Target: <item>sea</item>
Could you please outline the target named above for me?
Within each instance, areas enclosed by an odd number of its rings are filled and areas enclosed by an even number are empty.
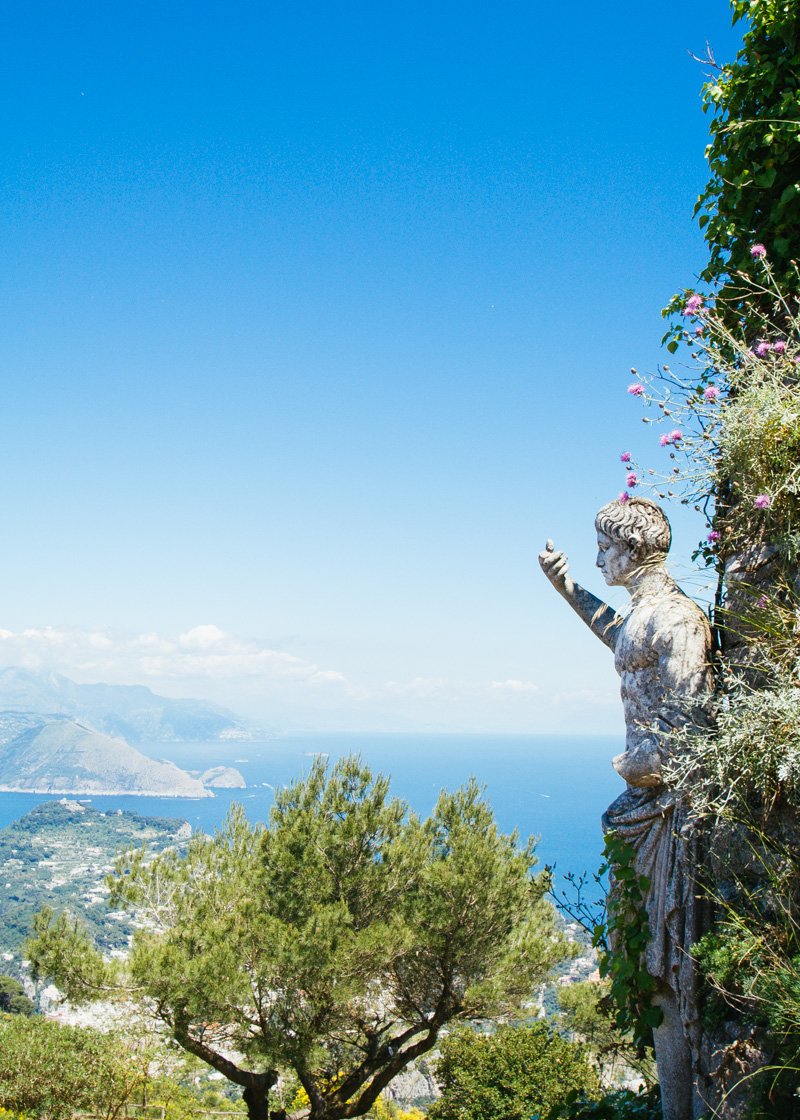
[[[74,797],[102,811],[128,809],[143,815],[177,817],[210,834],[222,824],[232,802],[242,803],[250,820],[267,822],[276,790],[299,778],[320,754],[332,761],[350,754],[358,754],[374,771],[391,777],[390,793],[405,799],[420,816],[429,815],[442,788],[454,789],[474,776],[484,786],[501,831],[537,837],[539,866],[553,866],[556,891],[569,888],[565,876],[588,876],[587,897],[598,898],[599,890],[591,878],[600,865],[603,844],[600,822],[602,811],[625,789],[610,760],[625,747],[620,736],[429,733],[276,734],[263,742],[226,741],[137,744],[139,750],[153,758],[167,758],[183,769],[204,770],[221,764],[237,767],[248,785],[245,789],[214,791],[214,798],[199,799],[129,796]],[[0,793],[0,829],[50,798],[39,794]]]

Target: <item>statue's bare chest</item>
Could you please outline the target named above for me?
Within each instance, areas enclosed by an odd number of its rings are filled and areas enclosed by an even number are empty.
[[[653,615],[652,604],[632,608],[622,624],[615,647],[615,667],[619,674],[640,672],[658,664],[658,655],[653,638]]]

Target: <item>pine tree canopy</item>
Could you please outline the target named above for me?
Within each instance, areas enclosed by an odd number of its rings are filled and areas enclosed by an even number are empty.
[[[242,1087],[252,1120],[267,1120],[269,1091],[281,1070],[294,1070],[310,1102],[296,1115],[332,1119],[364,1115],[396,1074],[435,1045],[440,1029],[451,1021],[502,1016],[517,1010],[570,948],[557,929],[544,874],[534,874],[534,844],[499,832],[491,810],[475,780],[453,793],[443,791],[430,818],[423,822],[389,794],[389,781],[351,757],[329,768],[318,758],[307,777],[278,792],[268,827],[252,826],[238,806],[213,838],[196,832],[185,855],[169,850],[150,860],[143,849],[122,856],[112,883],[112,904],[133,909],[140,923],[127,961],[103,961],[76,919],[43,911],[28,949],[38,974],[51,976],[71,1001],[117,997],[141,1002],[178,1043]]]

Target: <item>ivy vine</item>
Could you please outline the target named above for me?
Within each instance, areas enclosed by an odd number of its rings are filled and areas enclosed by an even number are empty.
[[[631,1032],[635,1045],[642,1049],[653,1046],[653,1030],[662,1022],[663,1012],[652,1002],[657,983],[646,969],[644,961],[645,948],[651,937],[645,902],[651,879],[636,872],[636,851],[616,831],[610,831],[605,835],[604,862],[600,875],[609,871],[613,876],[613,885],[607,899],[605,921],[594,926],[592,944],[600,950],[599,973],[611,981],[608,1009],[613,1015],[617,1027],[623,1034]]]

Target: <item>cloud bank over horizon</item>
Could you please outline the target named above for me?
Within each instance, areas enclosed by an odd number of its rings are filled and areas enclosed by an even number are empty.
[[[586,731],[617,731],[619,701],[615,693],[592,690],[551,693],[534,681],[514,678],[480,681],[421,675],[406,680],[366,681],[349,679],[337,666],[323,665],[261,642],[231,634],[211,623],[201,623],[178,635],[124,632],[107,627],[46,626],[14,631],[0,628],[0,668],[21,667],[31,670],[57,672],[83,683],[140,684],[162,694],[211,700],[275,725],[283,719],[299,720],[321,730],[367,725],[372,729],[394,730],[399,722],[456,731],[557,731],[568,711],[570,731],[585,714]]]

